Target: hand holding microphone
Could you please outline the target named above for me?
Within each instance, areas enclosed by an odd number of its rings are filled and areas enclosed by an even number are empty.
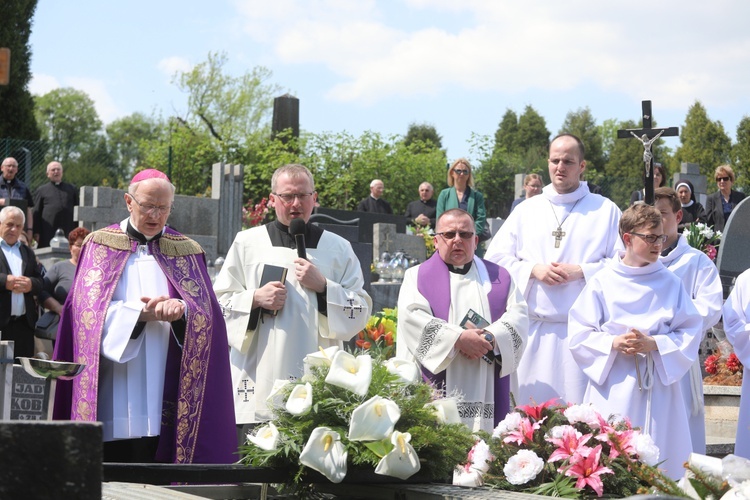
[[[294,237],[297,250],[298,258],[294,260],[295,266],[295,274],[297,281],[305,287],[309,288],[318,293],[322,293],[326,288],[326,279],[314,264],[307,259],[305,235],[306,233],[306,222],[302,219],[297,218],[291,220],[289,227],[289,234]]]

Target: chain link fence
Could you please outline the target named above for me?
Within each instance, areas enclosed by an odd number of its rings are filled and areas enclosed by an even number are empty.
[[[35,141],[12,139],[0,139],[0,157],[3,159],[11,156],[17,160],[19,167],[17,178],[24,182],[33,191],[39,186],[47,182],[46,171],[46,166],[52,159],[48,157],[49,147],[45,141]]]

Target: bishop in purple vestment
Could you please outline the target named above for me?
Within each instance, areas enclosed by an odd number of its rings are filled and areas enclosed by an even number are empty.
[[[490,431],[509,412],[511,385],[510,375],[515,371],[526,344],[528,325],[527,307],[522,295],[505,269],[474,256],[478,240],[473,219],[470,214],[459,208],[443,212],[437,222],[436,253],[424,263],[407,271],[400,291],[398,303],[398,330],[397,357],[416,360],[421,367],[424,378],[446,393],[457,397],[460,419],[474,430]]]
[[[75,278],[62,313],[54,359],[86,364],[83,373],[72,381],[58,384],[54,411],[56,419],[103,422],[104,461],[196,463],[231,463],[236,461],[236,436],[225,324],[207,272],[204,253],[198,243],[164,226],[172,209],[174,187],[162,172],[146,169],[134,177],[124,198],[131,216],[120,223],[92,233],[85,240]]]

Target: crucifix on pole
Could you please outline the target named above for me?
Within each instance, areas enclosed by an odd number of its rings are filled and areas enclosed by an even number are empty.
[[[652,128],[652,124],[651,101],[642,101],[642,129],[633,129],[617,130],[617,139],[636,138],[641,142],[644,148],[643,160],[646,173],[644,184],[645,195],[644,198],[645,203],[653,205],[654,199],[654,187],[653,183],[654,173],[654,167],[653,154],[651,148],[654,142],[660,137],[678,136],[679,132],[678,127],[658,128]]]

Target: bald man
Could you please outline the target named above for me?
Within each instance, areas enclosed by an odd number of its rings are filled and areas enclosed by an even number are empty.
[[[382,180],[376,179],[370,183],[370,195],[359,203],[357,210],[359,211],[386,214],[393,214],[393,210],[388,202],[382,199],[382,196],[384,192],[384,184]]]
[[[62,181],[63,173],[63,168],[60,162],[54,161],[47,164],[47,175],[49,182],[37,188],[34,194],[34,238],[38,243],[38,248],[48,247],[57,229],[62,229],[65,236],[78,225],[74,222],[73,215],[74,207],[79,204],[78,189],[71,184]]]

